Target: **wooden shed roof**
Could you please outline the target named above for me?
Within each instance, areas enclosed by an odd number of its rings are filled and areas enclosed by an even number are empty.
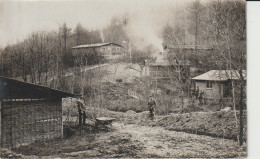
[[[109,42],[110,43],[102,43],[88,44],[81,45],[73,47],[71,48],[73,49],[88,48],[93,48],[109,45],[115,45],[120,47],[124,47],[118,44]]]
[[[193,80],[197,80],[214,81],[225,81],[229,79],[238,80],[239,78],[239,74],[238,70],[211,70],[205,73],[200,75],[193,78],[191,79]],[[243,70],[242,74],[243,74],[244,79],[246,80],[246,70]]]
[[[29,83],[24,82],[14,79],[0,76],[0,99],[33,99],[48,98],[53,99],[69,97],[75,97],[78,95],[70,93],[54,89],[47,87]]]

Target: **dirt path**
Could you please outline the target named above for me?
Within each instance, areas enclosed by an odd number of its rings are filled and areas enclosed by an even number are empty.
[[[131,157],[136,158],[157,158],[161,157],[182,158],[210,158],[215,157],[225,158],[246,156],[246,151],[240,149],[235,141],[226,139],[216,138],[201,135],[189,134],[188,133],[166,130],[162,127],[154,127],[150,125],[144,126],[122,122],[114,122],[112,126],[113,127],[111,131],[106,132],[91,133],[85,132],[81,135],[75,135],[70,138],[59,140],[54,140],[44,143],[37,143],[19,148],[14,150],[16,153],[24,155],[22,158],[65,158],[90,158],[94,157],[103,158],[116,158],[123,157],[127,158]],[[9,158],[9,153],[5,156]]]
[[[135,124],[125,125],[121,123],[114,123],[113,126],[117,129],[118,133],[123,134],[129,134],[132,136],[131,140],[138,141],[142,144],[143,148],[139,153],[138,156],[147,157],[184,157],[182,158],[191,157],[235,157],[244,156],[245,154],[240,150],[235,141],[231,140],[210,137],[201,135],[189,134],[182,132],[168,131],[161,127],[140,126]]]

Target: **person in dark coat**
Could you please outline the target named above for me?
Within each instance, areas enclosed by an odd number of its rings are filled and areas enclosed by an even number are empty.
[[[79,116],[79,125],[83,125],[81,124],[85,125],[86,123],[86,105],[84,103],[83,98],[81,95],[80,98],[77,100],[77,104]]]
[[[199,103],[202,104],[203,104],[203,97],[204,91],[200,91],[199,94],[199,98],[198,96],[199,100]]]
[[[151,97],[150,95],[148,103],[148,107],[150,114],[149,115],[152,121],[154,119],[155,109],[156,103],[152,95]]]
[[[198,87],[195,91],[195,95],[196,99],[198,99],[200,90],[199,89]]]

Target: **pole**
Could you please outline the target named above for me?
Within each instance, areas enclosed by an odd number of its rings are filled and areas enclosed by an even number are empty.
[[[131,63],[131,67],[133,68],[132,58],[131,51],[131,46],[129,41],[129,51]],[[132,81],[132,71],[130,71],[130,78]]]

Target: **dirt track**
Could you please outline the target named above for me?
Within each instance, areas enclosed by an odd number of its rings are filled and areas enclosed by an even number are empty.
[[[183,132],[179,132],[167,130],[162,127],[157,127],[150,123],[149,125],[138,125],[134,123],[132,124],[118,121],[113,123],[111,131],[107,132],[91,133],[85,132],[81,135],[75,135],[70,138],[59,140],[55,140],[45,143],[37,143],[16,149],[15,152],[22,153],[24,158],[40,157],[49,158],[55,158],[59,157],[66,158],[77,158],[98,157],[107,158],[111,157],[115,158],[122,157],[136,157],[134,158],[145,157],[147,158],[156,157],[189,158],[194,157],[201,157],[205,158],[216,157],[226,158],[231,157],[239,157],[246,156],[246,151],[241,149],[234,140],[217,138],[201,135],[190,134]]]
[[[246,155],[239,151],[239,148],[236,141],[230,140],[199,135],[189,134],[182,132],[178,132],[165,130],[161,127],[157,127],[141,126],[133,124],[128,125],[124,125],[120,123],[114,123],[114,125],[117,129],[119,133],[127,133],[132,136],[132,140],[141,142],[143,146],[143,150],[139,152],[138,156],[147,157],[181,157],[185,158],[190,157],[230,157],[243,156]]]
[[[49,151],[49,156],[41,156],[43,157],[52,158],[57,157],[68,158],[77,157],[75,158],[98,157],[143,157],[147,158],[156,157],[188,158],[194,157],[207,158],[216,157],[225,158],[246,156],[246,152],[240,149],[235,141],[226,139],[217,138],[201,135],[190,134],[182,132],[178,132],[166,130],[164,128],[160,127],[142,126],[134,124],[126,124],[115,122],[113,125],[113,130],[109,132],[101,132],[90,136],[86,134],[81,136],[57,143],[48,145],[45,147],[53,147],[49,150],[43,147],[42,154],[38,154],[40,156]],[[57,151],[53,150],[54,147]]]

